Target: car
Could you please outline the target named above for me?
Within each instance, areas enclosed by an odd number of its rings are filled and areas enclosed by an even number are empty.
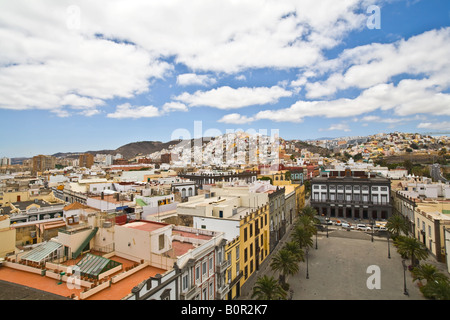
[[[369,231],[372,229],[364,224],[357,224],[356,229],[362,231]]]
[[[354,229],[354,228],[355,227],[350,224],[346,222],[342,222],[341,227],[347,229],[347,230]]]

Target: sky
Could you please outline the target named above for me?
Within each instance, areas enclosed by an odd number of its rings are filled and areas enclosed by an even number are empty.
[[[243,130],[264,133],[278,132],[281,138],[306,140],[324,137],[363,136],[384,132],[450,133],[450,0],[221,0],[47,1],[16,1],[0,0],[0,116],[1,122],[0,157],[30,157],[39,154],[111,149],[136,141],[167,141]]]

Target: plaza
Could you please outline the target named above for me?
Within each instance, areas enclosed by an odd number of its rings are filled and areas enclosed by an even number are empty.
[[[425,300],[416,284],[412,282],[411,273],[406,269],[406,284],[408,295],[404,295],[404,271],[402,263],[402,259],[390,240],[390,260],[388,256],[388,247],[387,238],[375,237],[372,243],[371,235],[360,231],[354,231],[336,230],[329,233],[328,239],[325,233],[318,233],[318,250],[315,249],[315,245],[309,249],[308,262],[301,263],[299,272],[295,275],[290,277],[288,281],[293,292],[292,300]],[[380,275],[377,280],[373,280],[376,275]],[[406,266],[411,262],[406,259]],[[305,278],[308,272],[309,279]],[[378,280],[379,287],[375,286]]]

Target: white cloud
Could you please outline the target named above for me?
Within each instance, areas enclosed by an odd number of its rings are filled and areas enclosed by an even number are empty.
[[[169,103],[165,103],[162,108],[163,112],[166,113],[174,111],[180,111],[184,112],[188,111],[188,107],[185,104],[177,102],[167,102]]]
[[[343,131],[347,132],[351,131],[349,126],[348,125],[348,124],[341,123],[339,124],[332,124],[329,128],[325,129],[319,129],[319,131]]]
[[[233,114],[228,114],[224,116],[219,120],[217,121],[220,122],[230,124],[247,124],[252,122],[255,120],[251,117],[248,117],[244,115],[241,115],[237,113],[231,113]]]
[[[423,122],[418,124],[417,128],[433,130],[444,130],[449,131],[450,129],[450,122],[448,121],[445,121],[441,122]]]
[[[439,85],[448,87],[450,83],[449,77],[444,76],[450,72],[450,62],[446,57],[450,56],[450,27],[438,30],[432,30],[405,40],[400,40],[394,43],[382,44],[375,43],[345,50],[335,59],[321,62],[311,68],[319,74],[325,74],[331,71],[326,80],[317,82],[310,82],[306,84],[307,98],[314,99],[330,96],[341,90],[352,88],[366,89],[382,83],[387,83],[399,75],[408,75],[412,78],[431,78]],[[304,78],[299,78],[300,83]]]
[[[107,117],[112,118],[120,119],[129,118],[135,118],[133,119],[142,118],[148,118],[157,117],[161,116],[161,113],[157,107],[151,106],[132,106],[128,103],[126,103],[121,105],[117,106],[116,111],[107,115]]]
[[[221,109],[233,109],[256,105],[260,105],[276,103],[281,98],[291,96],[293,93],[278,86],[269,87],[257,87],[253,88],[245,87],[241,87],[236,89],[226,86],[225,86],[207,91],[197,91],[192,94],[186,92],[174,98],[174,100],[181,101],[191,107],[202,106],[206,106]]]
[[[215,79],[210,77],[207,75],[199,75],[192,73],[184,73],[186,74],[181,74],[177,76],[177,84],[183,86],[195,85],[206,86],[212,85],[216,83]]]

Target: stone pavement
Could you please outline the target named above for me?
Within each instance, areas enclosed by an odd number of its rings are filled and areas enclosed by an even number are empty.
[[[292,300],[425,300],[416,284],[412,282],[412,278],[409,270],[403,271],[402,259],[390,241],[390,260],[388,256],[388,243],[385,237],[374,236],[373,243],[371,235],[357,230],[347,231],[342,230],[338,227],[330,227],[328,239],[325,232],[318,232],[318,250],[315,249],[315,237],[313,247],[309,249],[308,264],[302,261],[298,274],[291,276],[287,279],[293,292]],[[261,266],[259,270],[244,284],[239,300],[250,300],[253,287],[258,277],[265,275],[273,276],[277,279],[278,275],[270,269],[270,261],[274,254],[283,247],[290,237],[291,227],[275,249]],[[429,257],[426,262],[434,264],[442,271],[448,275],[444,264],[436,262],[433,257]],[[380,288],[369,288],[376,274]],[[406,287],[409,295],[404,295],[404,273],[406,277]],[[410,260],[406,260],[406,265],[410,264]],[[305,279],[308,270],[309,279]]]

